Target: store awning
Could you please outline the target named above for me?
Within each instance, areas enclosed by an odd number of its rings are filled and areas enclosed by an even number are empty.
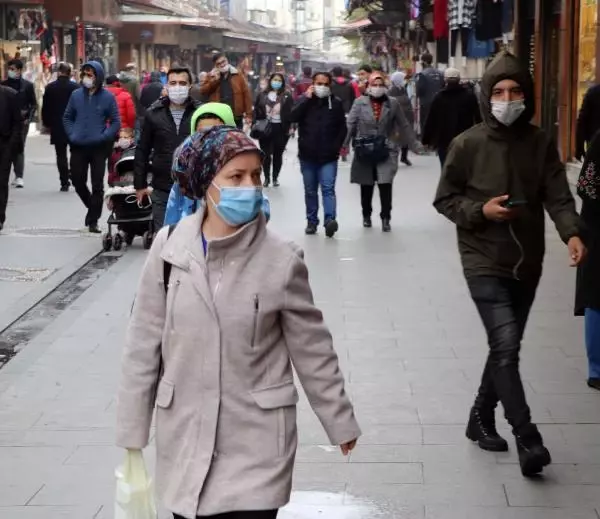
[[[121,21],[124,23],[151,24],[163,24],[180,25],[200,27],[215,27],[216,25],[212,20],[205,18],[180,17],[174,16],[155,14],[124,14],[121,15]]]

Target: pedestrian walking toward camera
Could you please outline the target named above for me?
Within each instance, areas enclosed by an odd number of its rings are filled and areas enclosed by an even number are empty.
[[[395,71],[390,78],[391,87],[389,90],[388,95],[396,99],[400,105],[404,115],[413,131],[415,121],[414,116],[414,112],[411,100],[406,89],[406,73],[399,71]],[[408,166],[412,166],[412,162],[409,160],[408,155],[409,147],[405,145],[401,149],[400,163],[401,162]]]
[[[304,184],[307,225],[305,232],[308,236],[316,234],[319,223],[319,205],[318,192],[320,187],[323,201],[324,221],[326,236],[333,237],[338,229],[335,186],[340,152],[347,132],[346,119],[342,102],[333,96],[331,90],[332,78],[329,73],[319,72],[313,76],[313,84],[295,104],[291,113],[291,121],[298,124],[298,153]]]
[[[256,129],[256,124],[263,125],[265,130],[259,136],[260,147],[264,154],[263,168],[264,180],[264,187],[269,187],[272,178],[274,187],[279,187],[279,175],[281,171],[283,162],[283,154],[289,139],[291,123],[290,116],[294,102],[291,94],[286,88],[285,80],[283,74],[275,73],[269,79],[268,86],[257,98],[254,106],[253,125]]]
[[[513,54],[502,52],[489,65],[482,79],[480,102],[484,123],[471,128],[454,139],[448,152],[434,204],[438,211],[456,224],[459,248],[467,284],[488,336],[489,354],[467,428],[467,436],[485,450],[506,451],[509,445],[495,430],[495,409],[499,400],[515,437],[522,474],[526,476],[538,474],[552,460],[538,429],[532,422],[519,370],[520,346],[541,274],[545,248],[544,209],[548,211],[563,241],[567,244],[572,266],[580,265],[585,255],[585,248],[579,237],[579,220],[564,168],[553,140],[546,132],[530,123],[534,113],[534,86],[530,75]]]
[[[589,144],[585,156],[585,160],[578,180],[577,191],[582,201],[582,208],[581,212],[582,226],[585,231],[585,242],[588,249],[588,254],[584,262],[578,269],[576,300],[576,315],[585,315],[585,339],[588,362],[588,386],[600,391],[600,133],[596,133]]]
[[[13,89],[0,85],[0,200],[0,231],[3,229],[6,218],[6,209],[8,200],[11,164],[15,157],[21,150],[24,145],[22,138],[23,133],[22,128],[23,121],[18,101],[17,94]]]
[[[81,68],[81,87],[72,93],[63,117],[63,124],[71,149],[71,175],[73,186],[87,210],[85,224],[91,233],[101,233],[98,224],[102,211],[104,191],[104,180],[107,160],[111,152],[121,124],[117,104],[113,95],[104,88],[104,71],[101,64],[95,61],[89,61]],[[91,193],[88,187],[88,169],[91,177]]]
[[[59,173],[60,187],[60,191],[67,192],[71,184],[68,154],[68,149],[69,145],[67,135],[63,123],[63,117],[70,99],[72,93],[79,88],[78,84],[72,82],[71,77],[72,71],[70,65],[61,62],[58,67],[58,76],[56,80],[47,85],[44,92],[41,115],[43,126],[50,131],[50,143],[55,147],[56,162]]]
[[[429,110],[429,114],[423,130],[422,143],[436,150],[442,167],[444,163],[450,144],[455,137],[482,121],[477,95],[468,86],[460,84],[460,72],[453,68],[449,68],[444,71],[444,76],[446,83],[445,87],[435,96]]]
[[[416,151],[420,151],[413,131],[408,122],[398,101],[389,95],[383,74],[375,72],[371,75],[365,95],[356,100],[348,117],[348,133],[346,139],[346,145],[353,143],[355,152],[351,168],[351,182],[360,185],[363,222],[365,228],[372,228],[372,200],[376,183],[379,190],[381,205],[380,216],[384,233],[391,231],[391,223],[393,180],[398,168],[399,149],[406,145]]]
[[[18,59],[13,59],[8,62],[8,79],[2,82],[2,85],[9,87],[17,92],[17,99],[23,123],[21,127],[22,131],[21,139],[23,143],[22,149],[12,158],[15,176],[13,186],[19,188],[24,188],[25,146],[31,122],[34,121],[38,107],[33,83],[22,77],[24,65],[22,61]]]
[[[124,353],[117,414],[117,445],[130,450],[145,449],[149,440],[153,411],[156,404],[156,486],[160,501],[176,518],[275,519],[279,509],[289,502],[297,443],[296,408],[299,396],[294,381],[295,371],[332,444],[339,445],[344,456],[354,448],[361,433],[348,397],[329,330],[315,305],[301,249],[269,232],[262,206],[261,172],[262,154],[251,139],[235,128],[220,126],[191,135],[177,152],[173,166],[180,185],[202,205],[195,214],[181,220],[175,228],[164,228],[158,233],[143,271],[129,324]]]

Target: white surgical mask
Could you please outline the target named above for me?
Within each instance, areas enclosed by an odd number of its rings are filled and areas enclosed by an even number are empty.
[[[124,149],[128,148],[132,143],[132,139],[126,138],[120,138],[117,143],[117,147],[123,149]]]
[[[331,90],[329,86],[317,85],[316,85],[314,89],[315,95],[319,98],[325,98],[330,96],[331,94]]]
[[[89,89],[93,87],[94,85],[94,79],[88,76],[85,76],[82,80],[81,82],[84,87]]]
[[[178,85],[173,86],[168,86],[167,91],[168,89],[168,96],[172,103],[177,104],[175,105],[180,105],[184,104],[187,99],[189,95],[189,87]]]
[[[524,100],[518,100],[514,101],[491,101],[491,113],[496,120],[505,126],[511,126],[520,116],[524,112],[525,108]]]
[[[20,73],[14,70],[9,70],[8,73],[8,77],[11,79],[17,79],[20,77]]]
[[[372,86],[370,87],[369,88],[369,93],[372,97],[377,98],[379,98],[385,95],[388,89],[384,86]]]

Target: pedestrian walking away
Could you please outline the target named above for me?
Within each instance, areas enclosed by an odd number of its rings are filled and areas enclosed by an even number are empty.
[[[339,155],[347,133],[346,120],[342,102],[331,94],[332,76],[325,72],[317,72],[313,78],[313,84],[295,104],[290,115],[291,122],[298,123],[298,153],[304,184],[307,225],[305,232],[309,235],[316,234],[319,223],[319,201],[318,194],[320,186],[323,201],[324,221],[326,236],[333,237],[338,229],[335,187]]]
[[[171,172],[174,150],[190,135],[192,117],[198,104],[192,100],[189,94],[192,78],[190,69],[177,67],[169,70],[167,80],[167,96],[159,99],[147,110],[135,156],[134,184],[139,202],[143,204],[145,197],[151,197],[153,209],[153,216],[155,231],[159,230],[164,224],[166,207],[173,182]],[[149,176],[151,172],[151,188],[149,190]]]
[[[507,442],[497,434],[495,423],[495,409],[499,400],[515,437],[522,474],[526,476],[535,475],[551,462],[551,457],[531,416],[519,370],[519,360],[521,343],[542,270],[545,249],[544,208],[548,211],[563,241],[567,243],[572,265],[579,265],[585,255],[585,248],[579,236],[579,219],[564,167],[552,138],[543,130],[529,123],[535,112],[533,82],[529,73],[514,55],[502,51],[489,65],[482,79],[480,102],[484,123],[471,128],[454,139],[448,152],[434,204],[438,211],[456,224],[459,248],[467,284],[488,336],[489,354],[467,428],[467,436],[485,450],[503,451],[508,449]]]
[[[433,56],[428,53],[424,53],[421,59],[423,70],[417,75],[416,82],[416,90],[419,106],[419,118],[421,133],[421,137],[425,129],[425,125],[429,112],[433,100],[437,94],[444,86],[444,80],[442,72],[432,66],[433,60]]]
[[[587,91],[583,99],[582,105],[578,116],[576,128],[576,139],[575,158],[582,161],[586,152],[586,146],[589,146],[594,136],[600,128],[600,85],[597,84],[590,87]]]
[[[585,232],[585,243],[588,249],[588,254],[584,262],[578,269],[576,299],[576,315],[585,315],[585,339],[588,362],[588,386],[600,391],[600,133],[597,133],[591,141],[585,154],[585,160],[578,180],[577,191],[582,201],[581,217],[582,221],[582,228]]]
[[[391,87],[389,90],[388,95],[396,99],[400,105],[404,115],[413,131],[415,122],[413,106],[410,98],[406,89],[406,74],[401,71],[395,71],[390,78]],[[405,145],[401,149],[400,163],[401,162],[408,166],[412,166],[412,162],[409,160],[408,155],[409,147]]]
[[[331,88],[332,92],[332,95],[338,98],[342,101],[344,111],[347,115],[349,113],[356,97],[354,87],[351,80],[343,75],[343,69],[340,67],[335,67],[332,71],[333,80]]]
[[[332,445],[338,445],[345,456],[354,448],[361,433],[345,387],[331,335],[315,305],[301,249],[270,232],[262,212],[261,153],[252,140],[239,129],[217,125],[188,137],[174,157],[173,169],[179,185],[202,205],[197,212],[170,228],[162,228],[154,242],[140,279],[126,339],[117,409],[117,444],[128,450],[141,450],[148,445],[153,412],[156,403],[156,490],[165,509],[181,518],[275,519],[278,510],[289,502],[297,444],[296,407],[299,398],[294,379],[295,371]]]
[[[0,85],[0,114],[2,114],[2,118],[0,118],[0,232],[3,228],[6,220],[6,211],[8,200],[11,164],[15,156],[21,152],[24,145],[22,127],[23,121],[20,110],[16,92],[12,89],[6,86]]]
[[[299,99],[307,90],[313,84],[312,75],[312,68],[308,66],[303,68],[303,73],[302,77],[297,80],[293,90],[294,94],[294,100]]]
[[[227,57],[223,54],[216,54],[213,58],[213,62],[215,67],[209,74],[206,79],[200,86],[200,94],[208,97],[209,101],[228,104],[233,110],[236,120],[236,124],[241,130],[245,118],[248,125],[251,121],[252,117],[252,95],[247,81],[244,77],[242,73],[230,65]]]
[[[264,187],[268,187],[272,180],[275,187],[279,186],[279,177],[283,163],[283,156],[289,137],[291,124],[290,115],[294,103],[291,93],[287,90],[283,74],[275,73],[269,79],[268,86],[257,98],[254,106],[253,119],[253,125],[258,121],[266,123],[267,132],[263,132],[259,139],[260,147],[264,154],[263,170],[264,176]]]
[[[445,87],[435,96],[431,104],[421,139],[423,144],[437,151],[442,168],[451,142],[457,136],[482,121],[477,95],[467,86],[461,84],[460,72],[453,68],[449,68],[444,71],[444,76],[446,83]]]
[[[63,117],[63,124],[71,149],[71,175],[73,186],[87,210],[85,224],[91,233],[101,233],[98,224],[102,211],[104,192],[104,180],[107,160],[112,149],[120,128],[120,117],[115,97],[103,87],[104,79],[104,71],[102,65],[95,61],[88,61],[81,69],[81,87],[72,93]],[[88,168],[91,176],[91,193],[88,187]]]
[[[144,119],[147,109],[161,97],[164,87],[164,86],[161,80],[161,76],[160,72],[150,72],[150,79],[148,84],[144,85],[141,91],[139,103],[140,109],[137,114],[140,131],[143,126]]]
[[[2,85],[9,87],[17,92],[17,99],[23,123],[21,127],[22,134],[21,139],[23,143],[21,151],[11,158],[14,169],[15,179],[13,183],[14,187],[20,188],[24,188],[25,146],[31,122],[34,120],[38,108],[33,83],[23,78],[23,62],[19,59],[13,59],[8,62],[8,79],[2,82]]]
[[[50,132],[50,143],[54,146],[55,150],[57,168],[59,172],[60,188],[61,192],[68,192],[71,184],[68,154],[69,143],[63,122],[63,117],[70,99],[72,93],[79,88],[78,84],[72,82],[71,77],[72,72],[70,64],[64,63],[60,63],[58,67],[58,75],[57,79],[46,86],[43,98],[41,115],[42,117],[42,123]]]
[[[106,78],[106,90],[113,94],[116,100],[121,122],[121,128],[134,130],[136,126],[136,109],[135,102],[128,90],[121,86],[119,79],[115,74]]]
[[[367,228],[372,227],[372,201],[375,184],[378,185],[381,203],[381,213],[382,231],[387,232],[391,231],[391,220],[393,181],[398,168],[398,158],[400,147],[407,146],[418,152],[419,148],[413,131],[408,122],[400,105],[396,99],[388,95],[384,74],[374,72],[371,76],[365,95],[356,100],[347,119],[348,130],[345,146],[353,142],[355,151],[351,169],[351,182],[360,185],[363,226]]]

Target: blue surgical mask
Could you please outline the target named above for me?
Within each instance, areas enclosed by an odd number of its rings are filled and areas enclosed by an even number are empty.
[[[21,76],[20,75],[17,71],[11,70],[9,70],[8,73],[8,77],[11,79],[17,79]]]
[[[221,187],[213,182],[213,185],[220,191],[220,200],[218,204],[213,201],[212,197],[208,196],[217,213],[224,222],[233,227],[238,227],[246,224],[253,220],[257,217],[263,206],[264,199],[261,187]]]
[[[282,83],[283,82],[274,80],[275,81],[271,81],[271,88],[274,90],[278,90],[282,87]]]

